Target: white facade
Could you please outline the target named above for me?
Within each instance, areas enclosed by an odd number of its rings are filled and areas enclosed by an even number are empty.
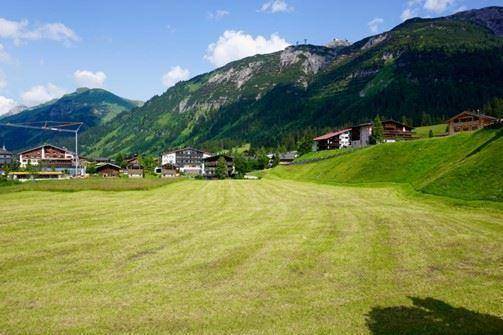
[[[342,134],[339,136],[339,149],[346,148],[351,146],[351,139],[350,134],[351,133],[347,132]]]
[[[175,165],[176,163],[176,152],[170,152],[172,153],[167,153],[162,155],[161,160],[161,165],[170,164]]]
[[[43,146],[33,150],[27,151],[20,153],[19,158],[20,167],[25,168],[29,164],[33,166],[39,166],[40,161],[49,160],[54,158],[46,154],[46,149],[50,146]],[[60,150],[64,153],[64,157],[58,158],[56,159],[69,160],[74,161],[74,155],[72,152],[54,147],[53,148]],[[33,157],[29,157],[29,155],[23,155],[26,153],[32,152],[40,148],[40,156]]]

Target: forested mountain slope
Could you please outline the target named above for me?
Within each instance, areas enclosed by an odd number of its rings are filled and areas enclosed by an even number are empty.
[[[42,121],[77,122],[83,122],[82,135],[81,137],[84,143],[93,143],[96,139],[94,129],[100,126],[104,126],[121,113],[132,109],[138,106],[138,102],[131,101],[120,97],[112,93],[102,89],[94,89],[80,88],[73,93],[65,95],[59,99],[25,110],[19,113],[2,119],[2,123],[30,123]],[[46,142],[64,145],[69,144],[73,144],[73,137],[60,133],[36,130],[29,130],[17,128],[0,127],[0,138],[10,150],[18,150],[42,144]]]
[[[118,152],[139,152],[155,154],[169,147],[185,145],[196,145],[208,148],[229,147],[249,142],[254,145],[275,146],[294,136],[298,137],[309,128],[324,129],[367,120],[377,115],[399,119],[405,118],[416,123],[426,114],[433,119],[446,118],[464,109],[479,108],[494,98],[503,96],[503,68],[502,7],[491,7],[480,10],[461,13],[445,18],[409,20],[390,31],[363,40],[348,46],[342,45],[332,48],[308,45],[292,46],[280,52],[243,59],[176,85],[160,96],[155,96],[142,107],[121,115],[95,132],[96,142],[87,142],[86,151],[98,154],[110,154]]]

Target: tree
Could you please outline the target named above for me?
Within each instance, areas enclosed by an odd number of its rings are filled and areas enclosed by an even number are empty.
[[[430,129],[428,135],[429,139],[430,138],[434,137],[434,134],[432,129]]]
[[[482,112],[487,115],[499,118],[503,118],[503,98],[495,98],[485,105]]]
[[[374,120],[373,133],[372,135],[376,143],[382,143],[384,140],[384,129],[382,124],[381,119],[379,115],[377,115]]]
[[[122,153],[118,153],[115,158],[115,161],[117,165],[121,166],[121,168],[125,168],[126,166],[125,160],[123,155]]]
[[[86,172],[91,175],[96,174],[97,172],[96,165],[95,163],[91,163],[89,164],[88,164],[86,168]]]
[[[307,153],[312,151],[312,140],[308,137],[306,136],[300,140],[298,144],[297,149],[299,156],[301,156]]]
[[[227,163],[225,158],[223,156],[218,159],[216,168],[215,173],[218,179],[224,179],[228,177]]]

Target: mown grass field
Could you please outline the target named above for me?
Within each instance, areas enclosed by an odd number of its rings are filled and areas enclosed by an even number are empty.
[[[145,178],[146,179],[114,178],[110,178],[92,177],[94,178],[82,179],[54,180],[18,182],[6,181],[0,181],[0,194],[25,191],[40,191],[63,192],[96,191],[119,191],[148,190],[175,182],[180,181],[175,179]]]
[[[145,191],[104,192],[100,191],[62,192],[23,191],[0,194],[0,334],[302,334],[499,334],[503,329],[503,204],[495,202],[472,202],[422,195],[398,187],[376,188],[334,186],[276,179],[265,179],[258,181],[183,181]]]

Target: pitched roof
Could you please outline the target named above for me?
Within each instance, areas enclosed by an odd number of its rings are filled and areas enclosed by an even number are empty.
[[[400,126],[407,128],[411,130],[414,128],[405,124],[392,119],[387,119],[389,120],[385,120],[381,122],[384,126],[385,123],[393,123]]]
[[[347,128],[345,129],[339,130],[331,132],[328,133],[320,136],[313,139],[315,141],[320,141],[329,139],[335,136],[336,136],[340,135],[344,133],[352,130],[352,128]]]
[[[293,151],[289,152],[283,153],[279,155],[280,160],[293,160],[298,157],[298,152],[296,151]]]
[[[54,148],[58,150],[64,151],[66,153],[72,154],[74,153],[65,148],[58,147],[54,145],[50,144],[44,144],[33,148],[28,149],[20,152],[19,154],[21,154],[29,152],[45,147],[50,147]]]
[[[109,162],[105,163],[100,163],[96,164],[96,169],[100,169],[106,166],[109,166],[114,168],[121,169],[121,167],[115,164],[111,163],[107,163]]]
[[[469,111],[464,111],[454,116],[447,120],[448,122],[454,119],[459,117],[464,114],[472,116],[474,116],[491,120],[496,121],[498,120],[498,118],[491,116],[483,114],[481,114]]]
[[[170,150],[163,153],[163,154],[167,154],[174,153],[182,151],[189,150],[195,151],[203,153],[208,153],[208,152],[190,147],[185,147],[185,148]]]
[[[223,157],[227,160],[233,160],[234,158],[228,155],[224,154],[218,154],[210,156],[202,159],[205,161],[211,161],[217,159],[221,158],[219,157]]]

